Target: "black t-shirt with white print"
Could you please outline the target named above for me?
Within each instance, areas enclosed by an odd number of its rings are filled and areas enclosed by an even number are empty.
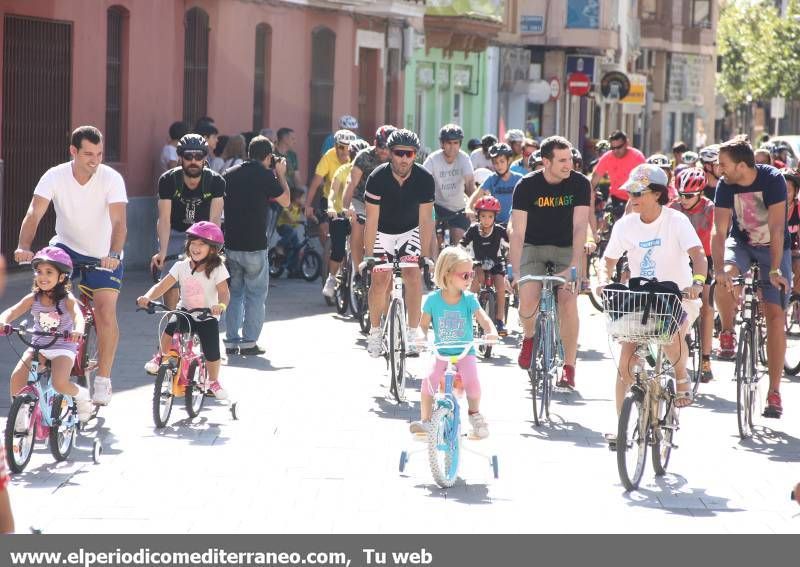
[[[213,198],[224,198],[225,188],[225,181],[221,175],[208,168],[203,169],[200,184],[194,189],[190,189],[185,186],[183,179],[183,171],[181,167],[176,167],[161,175],[158,184],[159,199],[172,200],[170,221],[171,229],[175,231],[184,232],[193,224],[197,222],[210,220],[210,205]]]

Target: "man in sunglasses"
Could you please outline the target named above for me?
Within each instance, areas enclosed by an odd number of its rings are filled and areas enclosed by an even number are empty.
[[[177,147],[180,165],[161,175],[158,182],[158,212],[157,231],[159,250],[151,259],[151,270],[160,270],[162,278],[176,260],[166,263],[166,256],[176,256],[183,253],[185,244],[185,231],[196,222],[209,221],[221,226],[225,185],[223,177],[205,165],[210,149],[206,139],[199,134],[191,133],[182,137]],[[166,305],[172,309],[177,305],[179,294],[178,288],[174,287],[165,294],[164,299]]]
[[[396,253],[401,257],[421,257],[422,251],[429,248],[432,237],[433,218],[432,212],[435,195],[435,183],[432,175],[414,161],[420,146],[416,133],[400,128],[390,135],[387,144],[390,151],[390,161],[377,167],[368,178],[365,189],[366,213],[365,242],[365,256],[387,259],[373,270],[368,299],[371,328],[367,341],[367,349],[370,356],[376,358],[382,355],[382,343],[381,316],[385,312],[388,289],[391,281],[391,272],[386,269]],[[421,315],[422,283],[419,266],[403,267],[403,276],[408,322],[408,352],[413,353]]]
[[[542,170],[523,177],[514,190],[512,204],[512,226],[510,257],[514,282],[527,275],[546,275],[546,263],[553,262],[556,274],[569,279],[572,266],[577,268],[579,279],[584,265],[583,253],[587,235],[591,188],[587,178],[573,169],[572,147],[568,140],[557,135],[544,139],[540,150],[544,166]],[[557,386],[571,389],[575,388],[575,370],[579,326],[576,292],[562,287],[558,297],[561,335],[565,352],[565,365]],[[527,370],[530,366],[533,352],[534,323],[542,285],[534,283],[519,288],[520,305],[519,312],[524,332],[524,338],[518,361],[520,367]]]
[[[719,144],[714,144],[701,149],[699,153],[699,159],[706,178],[706,185],[703,191],[705,197],[713,201],[715,197],[716,189],[719,180],[718,167]]]
[[[609,191],[612,204],[612,214],[617,221],[624,213],[628,198],[628,193],[620,188],[628,179],[630,172],[638,165],[645,163],[645,157],[639,150],[629,146],[627,136],[623,131],[616,130],[609,137],[610,150],[604,154],[598,161],[593,172],[591,182],[593,193],[597,188],[606,173],[609,178]]]

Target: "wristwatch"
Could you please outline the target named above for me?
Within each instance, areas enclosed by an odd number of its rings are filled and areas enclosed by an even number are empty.
[[[121,254],[119,253],[113,252],[109,252],[108,255],[109,258],[118,259],[116,260],[121,260]]]
[[[777,269],[773,269],[769,271],[769,274],[770,276],[775,275],[779,277],[780,277],[783,275],[781,270],[779,268]]]

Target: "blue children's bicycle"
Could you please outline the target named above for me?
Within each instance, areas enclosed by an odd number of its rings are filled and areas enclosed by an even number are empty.
[[[16,333],[22,342],[33,350],[27,383],[17,394],[10,409],[5,430],[6,457],[11,471],[15,473],[21,473],[29,463],[36,441],[46,441],[55,460],[62,461],[68,457],[75,443],[77,434],[80,429],[76,403],[71,396],[57,393],[52,385],[49,364],[42,364],[43,369],[40,373],[39,351],[48,349],[60,338],[69,338],[69,332],[54,333],[29,330],[12,326],[12,333]],[[96,464],[102,451],[101,440],[94,438],[92,446],[92,458]],[[35,345],[31,342],[33,336],[44,336],[53,339],[47,344]]]
[[[453,486],[457,478],[462,448],[481,456],[486,456],[461,446],[462,439],[460,407],[458,399],[460,392],[453,386],[460,379],[455,364],[467,355],[474,345],[489,345],[495,342],[477,339],[469,343],[451,343],[439,345],[429,345],[436,357],[448,363],[444,376],[444,389],[435,394],[429,432],[419,435],[427,441],[427,449],[431,471],[436,484],[443,488],[448,488]],[[403,472],[410,456],[411,452],[405,450],[401,452],[399,470]],[[493,470],[494,478],[498,478],[499,472],[498,458],[493,454],[489,459]],[[453,355],[442,355],[439,350],[444,349],[462,349],[460,353]]]

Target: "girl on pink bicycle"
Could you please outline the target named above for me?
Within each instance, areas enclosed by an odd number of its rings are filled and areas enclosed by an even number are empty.
[[[441,346],[450,343],[464,344],[473,342],[473,317],[476,317],[488,340],[498,340],[497,330],[486,312],[481,308],[475,294],[469,291],[474,274],[472,257],[461,247],[447,247],[440,253],[435,266],[434,278],[439,289],[427,295],[424,300],[420,329],[426,337],[429,325],[433,325],[435,344]],[[488,425],[480,412],[481,389],[478,377],[474,347],[467,355],[455,364],[467,395],[469,419],[473,436],[479,438],[489,437]],[[412,433],[426,433],[430,426],[434,396],[443,378],[447,363],[436,358],[430,374],[423,381],[421,389],[421,421],[413,422],[410,427]],[[442,348],[439,354],[446,355],[453,354]],[[459,353],[462,348],[453,348]]]
[[[35,332],[69,332],[69,338],[60,338],[48,348],[40,351],[40,356],[50,361],[53,388],[59,393],[71,396],[76,401],[79,420],[86,423],[92,411],[92,405],[88,389],[70,382],[70,374],[74,364],[78,346],[84,332],[84,320],[78,303],[71,293],[70,276],[73,270],[73,264],[69,255],[59,247],[48,246],[36,253],[31,262],[34,272],[32,292],[24,297],[16,304],[0,314],[0,336],[10,334],[10,324],[27,312],[31,313]],[[31,348],[25,352],[12,373],[10,387],[12,399],[26,384],[33,352]],[[49,344],[52,339],[47,336],[33,337],[33,344]]]
[[[173,315],[161,338],[160,354],[156,363],[171,350],[172,335],[178,329],[182,332],[192,332],[198,336],[206,361],[210,383],[208,394],[222,400],[227,398],[227,394],[219,382],[220,362],[219,317],[226,308],[230,296],[227,281],[229,275],[220,252],[224,242],[223,232],[216,224],[206,221],[201,221],[194,224],[186,231],[187,237],[185,248],[186,258],[175,263],[165,277],[137,299],[138,306],[146,308],[151,301],[160,297],[177,283],[180,287],[180,300],[177,308],[187,310],[207,308],[214,317],[201,319],[191,314],[186,317]]]

